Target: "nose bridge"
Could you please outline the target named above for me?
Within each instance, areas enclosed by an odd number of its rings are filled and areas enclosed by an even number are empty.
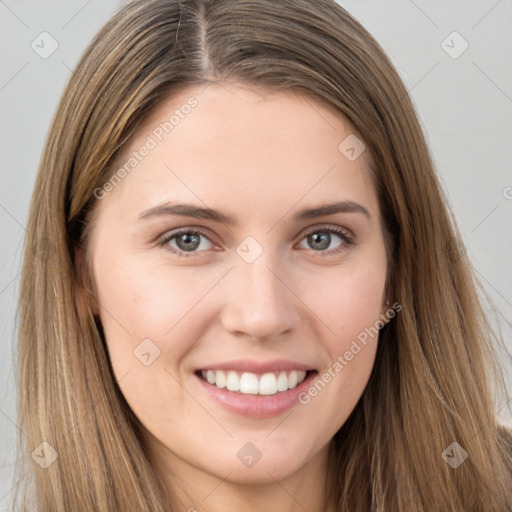
[[[264,256],[260,256],[255,262],[249,264],[244,262],[239,262],[236,269],[237,277],[240,281],[242,288],[249,292],[253,299],[257,299],[259,303],[269,305],[277,305],[288,299],[285,292],[286,288],[279,276],[279,265],[273,264],[273,260]],[[249,298],[249,294],[245,295]]]
[[[253,252],[251,258],[244,257],[244,252],[235,263],[235,267],[230,274],[227,285],[228,291],[223,314],[223,322],[226,329],[233,332],[242,332],[252,337],[261,339],[276,336],[296,326],[299,319],[293,294],[287,286],[286,279],[282,277],[283,267],[273,253],[269,250],[262,250],[254,260],[254,247],[249,246],[249,250]],[[244,250],[244,245],[240,243],[240,247]]]

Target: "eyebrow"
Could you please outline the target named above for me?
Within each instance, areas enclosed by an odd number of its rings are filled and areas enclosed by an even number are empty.
[[[204,220],[209,220],[230,226],[234,226],[238,224],[237,219],[232,216],[215,209],[199,207],[192,204],[165,203],[144,211],[139,216],[139,221],[145,219],[158,216],[176,216],[189,217]],[[293,217],[293,221],[302,221],[324,216],[340,213],[358,213],[362,214],[371,220],[371,215],[368,209],[358,203],[349,200],[338,202],[320,205],[316,207],[304,209],[297,212]]]

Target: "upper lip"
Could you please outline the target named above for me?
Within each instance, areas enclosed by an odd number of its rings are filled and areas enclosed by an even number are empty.
[[[200,370],[231,370],[243,372],[260,373],[267,373],[280,371],[299,370],[311,371],[315,369],[309,365],[291,360],[279,359],[268,361],[260,361],[245,359],[236,360],[221,362],[207,365],[200,368]]]

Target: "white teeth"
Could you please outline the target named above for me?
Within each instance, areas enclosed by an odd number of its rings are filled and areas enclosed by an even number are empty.
[[[298,382],[298,378],[297,373],[296,371],[292,371],[289,376],[288,379],[288,385],[290,389],[292,389],[296,387]]]
[[[243,394],[250,394],[271,395],[294,388],[304,380],[306,376],[306,371],[302,370],[282,371],[278,373],[266,373],[262,375],[258,375],[250,372],[244,372],[240,374],[235,371],[209,370],[201,372],[203,378],[211,384],[215,385],[219,388],[226,388],[230,391],[239,392]]]
[[[272,373],[268,373],[263,375],[260,379],[259,386],[259,394],[266,395],[271,395],[277,393],[277,381],[275,375]]]
[[[240,379],[235,371],[229,371],[227,376],[226,385],[227,389],[230,391],[239,391],[240,389]]]
[[[220,388],[222,388],[226,387],[226,377],[224,372],[219,370],[215,372],[215,385]]]
[[[240,392],[244,394],[258,394],[258,376],[252,373],[244,372],[241,377],[240,382]]]
[[[207,380],[210,384],[214,384],[215,382],[215,372],[211,370],[208,370],[207,373]]]
[[[277,380],[277,391],[281,392],[282,391],[286,391],[288,388],[288,377],[286,373],[285,372],[281,372]]]

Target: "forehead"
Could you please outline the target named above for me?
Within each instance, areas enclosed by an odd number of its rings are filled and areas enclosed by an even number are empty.
[[[237,210],[263,211],[271,206],[284,211],[306,199],[311,203],[328,200],[356,200],[367,203],[376,203],[368,169],[369,155],[365,150],[356,158],[347,158],[346,148],[352,145],[359,152],[364,144],[340,113],[326,103],[293,91],[270,92],[237,84],[208,84],[188,87],[168,97],[155,107],[120,154],[116,168],[124,167],[129,171],[112,195],[141,210],[155,205],[163,200],[184,200]]]

